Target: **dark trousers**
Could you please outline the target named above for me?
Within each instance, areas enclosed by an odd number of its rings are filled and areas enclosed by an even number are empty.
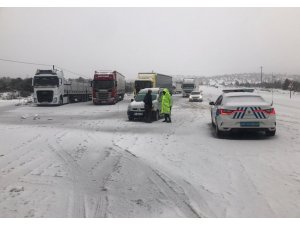
[[[144,114],[145,118],[145,122],[151,123],[152,121],[152,110],[148,108],[146,108],[145,111],[145,116]]]
[[[171,122],[171,119],[170,114],[164,114],[165,121],[167,122]]]

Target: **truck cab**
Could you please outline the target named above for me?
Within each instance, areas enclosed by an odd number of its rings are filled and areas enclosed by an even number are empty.
[[[182,96],[185,97],[189,97],[190,93],[196,88],[195,81],[195,79],[183,79],[182,86]]]
[[[38,105],[60,105],[64,103],[64,88],[65,80],[63,75],[63,71],[57,70],[58,69],[55,69],[51,70],[37,70],[35,76],[33,77],[32,84],[34,88],[34,102]]]

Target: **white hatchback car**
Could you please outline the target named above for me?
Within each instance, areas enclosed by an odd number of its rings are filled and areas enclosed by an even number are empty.
[[[131,121],[135,119],[136,118],[144,118],[145,109],[145,105],[143,101],[145,96],[147,93],[149,89],[153,90],[152,91],[152,102],[153,106],[152,111],[152,116],[155,121],[159,120],[161,116],[161,101],[162,93],[163,89],[162,88],[146,88],[139,91],[139,92],[131,102],[128,106],[127,113],[128,119]]]
[[[271,103],[266,102],[259,94],[250,92],[226,92],[219,96],[216,102],[210,102],[211,108],[211,116],[212,124],[215,128],[215,130],[217,137],[222,137],[224,133],[234,130],[260,130],[265,131],[266,136],[274,136],[276,132],[276,116],[275,111]]]

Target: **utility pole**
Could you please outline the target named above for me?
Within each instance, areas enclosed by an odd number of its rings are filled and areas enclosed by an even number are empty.
[[[260,69],[261,67],[261,87],[262,85],[262,69],[263,67],[261,65]]]

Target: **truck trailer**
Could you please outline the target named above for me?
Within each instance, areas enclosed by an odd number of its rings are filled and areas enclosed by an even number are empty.
[[[42,70],[38,69],[35,75],[32,80],[32,83],[34,91],[33,98],[34,96],[34,103],[38,105],[60,105],[68,103],[76,102],[81,101],[86,101],[90,100],[91,90],[90,81],[85,79],[77,80],[66,80],[62,70],[54,69],[50,70]]]
[[[171,92],[173,88],[172,85],[172,76],[165,75],[157,73],[151,72],[149,73],[139,73],[138,75],[138,79],[135,80],[134,88],[135,86],[134,94],[137,95],[141,89],[148,88],[158,88],[156,87],[163,88],[168,88],[170,92]]]
[[[98,104],[115,104],[119,101],[124,99],[125,91],[125,78],[123,75],[116,71],[95,71],[94,78],[92,82],[93,96],[93,102],[95,105]]]

